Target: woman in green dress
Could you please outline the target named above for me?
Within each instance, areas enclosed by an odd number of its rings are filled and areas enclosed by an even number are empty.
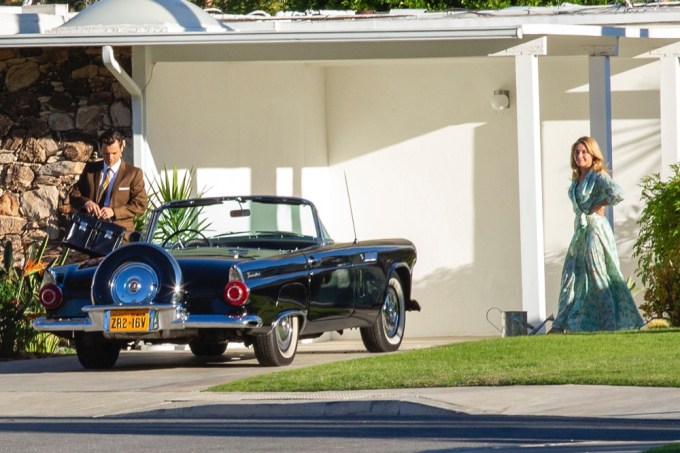
[[[557,316],[552,326],[551,333],[567,331],[597,331],[641,328],[643,321],[621,271],[612,229],[605,215],[605,206],[618,204],[623,198],[622,190],[609,176],[599,145],[592,137],[581,137],[572,145],[571,152],[572,183],[568,191],[575,214],[574,234],[569,247],[563,268]]]

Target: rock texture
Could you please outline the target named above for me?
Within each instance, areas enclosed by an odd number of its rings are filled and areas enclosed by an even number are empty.
[[[96,159],[96,139],[102,131],[112,126],[131,137],[131,113],[129,96],[102,64],[100,48],[33,48],[29,49],[0,49],[0,251],[8,239],[13,242],[15,253],[31,243],[48,236],[55,247],[59,246],[65,230],[70,224],[70,209],[68,195],[88,160]],[[130,72],[131,52],[129,48],[116,48],[116,57],[126,71]]]

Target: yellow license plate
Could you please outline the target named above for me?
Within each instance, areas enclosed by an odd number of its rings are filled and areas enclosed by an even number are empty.
[[[145,332],[149,331],[150,316],[148,311],[139,310],[135,311],[113,311],[110,313],[109,332]]]

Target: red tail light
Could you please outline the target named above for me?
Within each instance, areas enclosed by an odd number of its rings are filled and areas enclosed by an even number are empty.
[[[47,284],[41,288],[39,294],[39,298],[41,303],[46,309],[51,310],[57,309],[61,305],[63,298],[62,292],[58,286],[53,284]]]
[[[248,298],[250,293],[250,289],[248,287],[244,282],[240,281],[230,281],[225,287],[223,293],[224,300],[231,305],[237,307],[244,305]]]

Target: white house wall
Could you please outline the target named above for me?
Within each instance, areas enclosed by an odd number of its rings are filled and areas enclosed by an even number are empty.
[[[160,171],[163,167],[196,168],[198,189],[206,189],[208,195],[277,193],[277,168],[295,168],[288,186],[299,195],[302,167],[327,167],[324,109],[324,84],[322,68],[300,64],[273,64],[205,63],[156,63],[146,90],[148,142]]]
[[[157,166],[196,167],[199,187],[208,186],[210,195],[271,193],[302,195],[316,202],[331,234],[340,242],[354,239],[344,179],[346,174],[359,240],[401,236],[412,240],[418,248],[413,294],[424,310],[408,316],[408,336],[475,335],[499,335],[485,319],[488,309],[521,310],[518,180],[514,66],[513,57],[444,60],[365,62],[336,64],[276,63],[156,63],[146,89],[148,141]],[[543,58],[539,59],[543,157],[547,313],[555,313],[562,259],[572,232],[573,216],[566,192],[569,182],[569,147],[577,137],[589,134],[588,58]],[[628,196],[615,210],[614,216],[624,275],[632,275],[636,266],[630,255],[640,208],[638,183],[642,176],[660,170],[659,136],[658,63],[653,60],[612,60],[615,177]],[[510,110],[494,113],[488,102],[496,89],[510,90]],[[498,311],[488,315],[499,324]]]
[[[488,104],[494,89],[514,87],[514,68],[512,58],[495,60],[474,59],[413,64],[408,62],[368,66],[332,67],[327,70],[327,111],[330,162],[334,169],[346,171],[350,185],[359,239],[386,237],[404,237],[414,240],[420,256],[415,270],[414,297],[423,305],[423,311],[410,316],[408,330],[411,335],[470,335],[491,334],[485,318],[486,311],[493,306],[506,310],[520,309],[519,235],[516,134],[514,113],[495,113]],[[341,205],[343,194],[337,191],[337,203]]]

